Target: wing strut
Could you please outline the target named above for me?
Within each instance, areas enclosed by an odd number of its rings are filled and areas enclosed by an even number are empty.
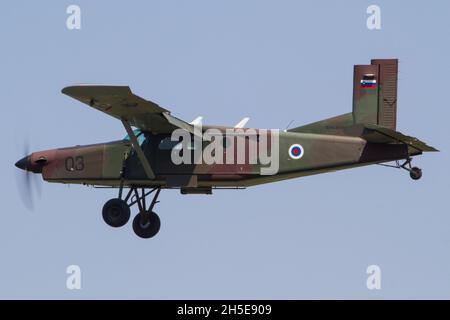
[[[136,137],[128,121],[122,118],[121,120],[126,130],[131,142],[133,147],[136,152],[139,159],[149,179],[155,179],[155,176],[153,171],[148,161],[143,152],[141,147],[138,142]]]

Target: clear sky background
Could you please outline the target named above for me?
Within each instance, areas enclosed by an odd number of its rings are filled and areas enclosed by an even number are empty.
[[[195,298],[276,298],[450,298],[449,125],[450,1],[198,1],[163,1],[2,1],[0,13],[0,74],[3,150],[0,160],[1,175],[0,272],[0,298]],[[201,115],[206,123],[234,125],[244,116],[251,116],[249,126],[284,129],[292,119],[295,126],[351,111],[353,65],[369,63],[371,58],[399,58],[398,129],[438,148],[441,152],[418,157],[413,163],[423,168],[423,180],[413,182],[406,171],[374,166],[269,184],[240,191],[216,191],[213,196],[181,196],[178,191],[163,191],[156,209],[163,221],[158,237],[146,241],[135,236],[130,224],[118,230],[106,226],[100,214],[104,202],[117,195],[116,191],[44,183],[34,211],[28,211],[21,202],[16,183],[18,172],[13,163],[23,156],[23,144],[29,139],[32,151],[112,140],[126,135],[120,122],[59,93],[64,86],[80,83],[130,84],[134,92],[171,110],[175,116],[189,121]],[[382,269],[382,290],[372,292],[366,288],[366,268],[374,263]],[[366,9],[371,3],[381,6],[382,30],[372,32],[366,28]],[[78,264],[82,271],[82,290],[66,290],[66,266]],[[72,3],[81,6],[82,29],[71,31],[66,28],[66,7]]]

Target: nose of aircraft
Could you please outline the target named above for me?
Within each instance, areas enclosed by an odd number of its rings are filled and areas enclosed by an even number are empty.
[[[24,157],[15,163],[15,166],[20,169],[24,170],[28,170],[30,162],[30,156],[26,156]]]
[[[53,159],[54,159],[56,150],[47,150],[43,151],[34,152],[24,157],[16,162],[15,165],[17,168],[35,173],[42,173],[44,167]]]

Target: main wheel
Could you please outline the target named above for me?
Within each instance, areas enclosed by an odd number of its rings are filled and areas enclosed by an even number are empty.
[[[413,167],[410,171],[410,177],[414,180],[419,180],[422,176],[422,171],[421,169],[417,167]]]
[[[155,236],[159,232],[160,228],[160,218],[156,213],[152,212],[146,212],[147,217],[143,221],[141,213],[137,214],[133,221],[133,229],[136,235],[142,238],[151,238]]]
[[[130,216],[130,209],[125,201],[117,198],[115,198],[106,202],[103,208],[102,213],[103,218],[106,223],[110,226],[116,228],[124,226],[129,220]]]

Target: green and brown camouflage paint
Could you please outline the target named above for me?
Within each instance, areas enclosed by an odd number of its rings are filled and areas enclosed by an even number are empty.
[[[260,174],[261,164],[188,164],[174,165],[171,160],[171,150],[163,150],[159,148],[161,140],[171,137],[169,133],[157,133],[144,130],[150,121],[143,122],[142,126],[146,139],[142,146],[143,151],[156,175],[156,179],[148,179],[142,166],[129,140],[120,140],[107,143],[50,150],[32,153],[26,160],[28,170],[38,173],[42,172],[43,179],[49,182],[83,184],[118,187],[122,182],[126,186],[160,186],[164,188],[185,188],[203,190],[212,187],[244,187],[299,177],[395,160],[403,159],[420,154],[424,151],[436,151],[414,138],[396,133],[397,85],[398,61],[394,59],[373,59],[370,65],[356,65],[354,69],[353,90],[353,111],[349,113],[286,131],[279,131],[279,169],[277,174],[266,176]],[[120,105],[108,103],[108,87],[100,98],[89,98],[85,91],[77,87],[63,92],[80,91],[78,99],[105,112],[121,110]],[[144,100],[123,89],[129,100],[114,97],[122,106],[138,108],[140,114],[146,114],[140,104]],[[164,117],[152,112],[152,121],[157,120],[159,125],[168,127],[166,120],[170,122],[170,129],[182,121],[163,112]],[[289,148],[294,144],[300,144],[304,150],[303,158],[296,160],[289,156]],[[361,81],[368,74],[377,80],[377,88],[362,88]],[[210,126],[202,129],[216,128],[224,132],[228,127]],[[134,123],[141,123],[142,119],[139,115],[133,118]],[[166,111],[154,103],[155,112]]]

